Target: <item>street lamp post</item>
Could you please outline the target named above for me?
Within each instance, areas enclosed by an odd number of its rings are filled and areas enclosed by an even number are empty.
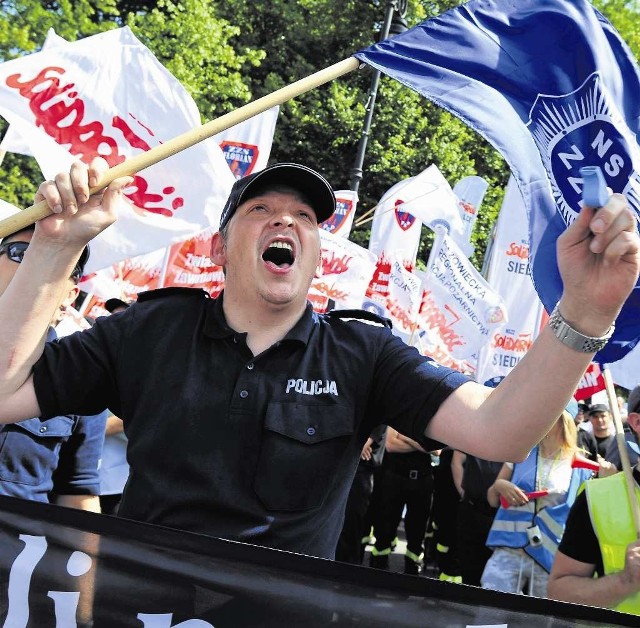
[[[364,157],[366,152],[381,73],[376,69],[373,73],[368,95],[367,103],[365,108],[366,112],[362,131],[357,150],[356,158],[351,172],[350,189],[357,192],[363,176]],[[398,34],[405,31],[407,27],[404,20],[407,10],[407,0],[388,0],[386,4],[385,15],[379,39],[381,41],[388,38],[389,34]]]

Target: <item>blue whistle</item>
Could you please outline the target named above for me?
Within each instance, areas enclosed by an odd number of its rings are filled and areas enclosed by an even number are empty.
[[[607,203],[609,196],[604,176],[599,166],[586,166],[579,169],[583,180],[583,201],[585,205],[594,208],[598,208],[603,206]]]

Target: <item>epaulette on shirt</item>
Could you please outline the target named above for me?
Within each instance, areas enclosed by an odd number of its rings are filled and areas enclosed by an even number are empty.
[[[392,328],[392,321],[369,311],[357,309],[341,309],[339,310],[332,310],[326,313],[327,316],[344,320],[357,320],[365,323],[383,327]]]
[[[138,295],[137,302],[142,302],[167,297],[175,296],[207,298],[210,298],[208,293],[204,290],[200,288],[191,288],[169,287],[142,292]]]

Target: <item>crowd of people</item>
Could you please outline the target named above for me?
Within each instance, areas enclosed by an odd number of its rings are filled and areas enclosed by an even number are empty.
[[[629,508],[612,413],[607,403],[578,403],[571,401],[547,434],[521,463],[494,463],[448,448],[437,451],[433,467],[428,456],[430,482],[419,482],[425,471],[407,455],[403,473],[398,473],[397,453],[384,454],[374,486],[369,515],[363,519],[362,546],[372,543],[369,566],[389,570],[389,561],[400,520],[397,509],[405,506],[406,555],[404,573],[422,574],[493,590],[553,598],[640,614],[637,534],[628,515]],[[640,477],[640,385],[619,406],[629,458],[637,482]],[[415,504],[405,496],[415,494],[421,506],[418,533],[415,529]],[[388,452],[398,452],[394,434]],[[447,479],[434,483],[433,475]],[[608,582],[605,574],[618,574]],[[604,482],[593,482],[597,478],[611,478]],[[412,477],[413,488],[406,487]],[[586,587],[581,579],[590,580]]]
[[[330,217],[337,207],[332,187],[320,174],[301,164],[276,164],[236,181],[222,213],[219,231],[212,236],[211,260],[225,269],[225,291],[215,300],[198,290],[174,289],[149,292],[82,332],[45,342],[57,314],[86,262],[88,242],[116,220],[116,208],[130,177],[117,178],[98,195],[89,194],[107,168],[100,158],[88,166],[79,162],[40,186],[35,200],[46,200],[53,214],[4,238],[0,244],[0,315],[4,332],[0,339],[0,420],[7,430],[23,430],[41,448],[43,438],[57,435],[60,442],[51,447],[43,496],[99,495],[97,468],[101,452],[88,454],[81,477],[59,489],[53,480],[63,465],[63,444],[85,424],[97,440],[126,433],[128,472],[126,491],[102,503],[122,517],[318,557],[362,560],[362,538],[372,526],[377,540],[371,553],[372,567],[385,567],[404,510],[407,537],[406,572],[421,573],[426,539],[431,535],[447,576],[455,577],[454,547],[474,546],[472,570],[458,560],[462,581],[489,583],[492,570],[479,568],[487,555],[509,561],[515,574],[518,560],[538,578],[540,567],[547,573],[555,528],[562,523],[586,473],[571,466],[577,450],[577,430],[564,409],[595,352],[609,340],[616,316],[639,278],[640,248],[635,219],[623,196],[615,195],[600,209],[586,207],[558,241],[558,260],[565,289],[549,322],[523,360],[494,390],[433,362],[394,336],[385,319],[361,310],[313,313],[306,295],[321,258],[318,223]],[[459,516],[457,541],[445,519],[457,502],[488,529],[489,551],[477,542],[482,536]],[[591,407],[596,451],[609,446]],[[573,578],[570,562],[556,578],[552,572],[548,588]],[[146,606],[156,612],[168,604],[151,593]],[[192,600],[184,594],[184,617],[193,616]],[[625,565],[623,571],[633,582],[639,575]],[[529,571],[513,587],[529,586]],[[440,451],[440,465],[433,467],[433,451]],[[487,460],[516,461],[496,467]],[[375,453],[386,448],[381,464]],[[531,546],[540,531],[540,545]]]

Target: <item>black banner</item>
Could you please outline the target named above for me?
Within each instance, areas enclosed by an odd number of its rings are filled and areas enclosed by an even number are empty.
[[[501,593],[417,576],[401,575],[232,542],[121,519],[0,496],[0,619],[6,628],[70,628],[75,626],[156,628],[323,627],[459,627],[488,626],[564,628],[573,627],[638,626],[638,617],[601,609]]]

